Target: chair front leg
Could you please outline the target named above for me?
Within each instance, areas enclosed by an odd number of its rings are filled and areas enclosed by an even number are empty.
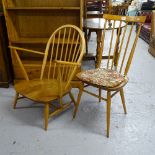
[[[16,92],[13,104],[13,108],[16,109],[16,106],[19,95],[20,94]]]
[[[107,110],[106,114],[107,128],[107,137],[109,137],[110,125],[110,118],[111,104],[111,92],[109,91],[107,91]]]
[[[48,123],[49,113],[49,103],[45,103],[44,112],[44,119],[45,123],[44,121],[45,125],[45,129],[46,131],[48,127]]]
[[[84,84],[82,83],[79,89],[79,92],[76,104],[73,115],[73,118],[75,118],[77,113],[80,102],[83,91],[84,87]]]
[[[123,88],[121,88],[120,93],[121,98],[124,111],[125,114],[127,114],[125,101],[124,93]]]

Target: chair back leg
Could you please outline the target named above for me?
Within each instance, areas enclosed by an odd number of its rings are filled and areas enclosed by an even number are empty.
[[[124,111],[125,114],[127,114],[125,101],[124,93],[123,88],[121,88],[120,93],[121,98]]]
[[[75,118],[77,113],[80,102],[83,91],[84,87],[84,84],[82,83],[79,89],[79,92],[76,105],[74,110],[73,117],[74,118]]]
[[[111,104],[111,92],[109,91],[107,91],[107,110],[106,114],[107,118],[106,117],[107,125],[107,137],[109,137],[110,125],[110,118]]]

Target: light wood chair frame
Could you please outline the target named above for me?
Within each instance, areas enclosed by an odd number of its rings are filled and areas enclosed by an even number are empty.
[[[81,87],[79,95],[82,96],[82,92],[85,92],[93,96],[98,98],[100,103],[102,99],[103,100],[107,102],[106,116],[107,132],[107,137],[109,137],[110,125],[110,118],[111,102],[111,98],[115,96],[118,93],[120,93],[121,98],[124,111],[125,115],[127,113],[125,101],[124,92],[123,87],[127,84],[128,80],[127,75],[130,68],[131,64],[134,54],[136,46],[140,32],[142,24],[145,22],[146,17],[144,16],[135,17],[127,16],[120,16],[114,15],[106,14],[102,17],[106,20],[104,26],[104,30],[102,34],[102,46],[101,50],[104,52],[103,48],[107,45],[104,45],[105,36],[106,28],[106,24],[110,22],[108,21],[114,20],[115,25],[115,21],[120,21],[120,26],[119,26],[114,47],[115,47],[113,51],[113,55],[111,58],[112,52],[112,48],[114,33],[114,26],[112,28],[108,28],[110,29],[112,33],[109,44],[110,45],[109,47],[107,59],[107,64],[106,69],[114,70],[118,72],[125,77],[125,79],[120,85],[113,87],[109,87],[96,85],[89,82],[83,81],[83,87]],[[132,40],[133,40],[133,38],[131,39],[131,35],[134,29],[135,22],[139,22],[139,28],[135,37],[133,42],[132,47],[129,51],[128,59],[125,61],[127,53],[130,40]],[[125,35],[127,31],[128,23],[132,24],[131,25],[125,48],[124,53],[122,52],[123,42],[125,38]],[[83,88],[87,87],[89,86],[93,86],[99,89],[99,93],[98,95],[89,91]],[[122,31],[121,24],[122,22],[126,22],[126,26],[123,28],[124,30],[122,38],[121,42],[120,40],[121,33]],[[107,98],[104,98],[100,95],[102,95],[102,90],[108,91],[107,92]],[[121,53],[123,56],[120,67],[119,66],[119,62]],[[73,116],[75,118],[78,110],[78,106],[77,108]],[[80,97],[78,100],[78,105],[80,104]],[[99,62],[99,66],[101,66],[101,62]],[[101,58],[102,56],[102,51],[100,56]]]
[[[52,117],[59,114],[63,111],[70,107],[70,104],[73,102],[75,106],[75,110],[76,109],[77,103],[75,100],[70,88],[68,89],[70,90],[66,93],[62,91],[67,89],[72,86],[70,86],[71,81],[75,75],[77,67],[80,67],[81,63],[85,50],[85,41],[83,33],[77,26],[71,25],[64,25],[60,27],[59,27],[51,36],[48,41],[46,47],[45,52],[41,52],[39,51],[22,48],[21,47],[9,46],[13,55],[16,57],[17,62],[21,69],[22,74],[23,72],[24,81],[32,81],[30,80],[25,68],[19,55],[19,53],[24,52],[31,53],[43,56],[43,58],[40,77],[39,78],[40,81],[44,81],[46,79],[50,80],[51,79],[56,78],[56,79],[59,83],[58,88],[59,90],[57,98],[53,99],[59,99],[60,107],[57,107],[52,104],[51,104],[52,100],[48,102],[43,102],[44,108],[44,112],[45,130],[47,130],[48,126],[48,121],[49,117]],[[21,93],[16,90],[15,98],[14,99],[13,106],[14,110],[16,108],[17,100],[24,98],[25,98],[25,94],[19,94]],[[68,104],[62,102],[62,98],[68,93],[71,99],[71,102],[67,103]],[[45,77],[46,68],[49,54],[50,54],[50,60],[49,64],[47,77]],[[68,39],[66,41],[66,29],[69,29]],[[54,108],[54,112],[50,113],[50,109],[51,105]],[[60,52],[58,56],[59,45],[61,44],[61,54]],[[67,44],[66,50],[66,54],[63,50],[65,44]],[[52,63],[54,63],[53,73],[51,74],[52,67]],[[64,32],[62,38],[61,40],[60,37],[62,31]],[[64,79],[66,82],[64,87],[63,85]],[[54,60],[52,60],[55,53],[56,53]],[[73,38],[72,38],[71,42],[70,40],[71,34]],[[56,45],[56,49],[54,49],[55,43]],[[69,51],[69,53],[67,56],[67,51]],[[28,98],[32,101],[34,99]],[[66,72],[69,74],[65,75],[65,73]],[[56,35],[58,35],[58,38],[56,38]],[[69,47],[69,43],[71,47],[70,49]],[[49,52],[51,48],[51,53],[49,53]],[[58,73],[55,73],[57,69]],[[76,37],[76,33],[78,34]],[[66,57],[62,59],[62,57]],[[19,96],[21,95],[22,97]]]

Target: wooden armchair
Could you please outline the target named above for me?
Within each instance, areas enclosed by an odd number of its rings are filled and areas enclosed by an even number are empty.
[[[124,111],[125,115],[126,113],[126,108],[123,87],[127,84],[128,80],[128,79],[127,75],[131,65],[138,38],[141,28],[141,27],[144,22],[146,18],[145,16],[134,17],[124,16],[109,15],[105,14],[104,16],[105,22],[104,26],[104,30],[102,34],[102,42],[101,49],[103,52],[108,54],[106,61],[104,58],[102,65],[100,61],[99,63],[101,68],[99,68],[91,70],[87,70],[77,74],[77,76],[82,82],[83,80],[83,85],[84,87],[80,90],[81,94],[81,96],[83,91],[98,98],[100,103],[102,99],[103,100],[107,102],[107,113],[106,111],[107,119],[107,137],[109,137],[110,123],[111,98],[115,96],[119,92],[121,97]],[[99,93],[98,95],[83,88],[85,88],[89,86],[93,86],[99,89]],[[134,24],[138,22],[141,24],[140,25],[136,34],[135,33],[134,28]],[[120,22],[118,30],[116,35],[114,32],[114,30],[116,22]],[[108,29],[106,27],[107,24],[109,24],[109,21],[113,21],[113,26]],[[102,95],[102,90],[105,90],[107,94],[107,98],[103,98]],[[127,23],[126,24],[123,29],[122,26],[123,22]],[[77,108],[74,114],[74,118],[76,115],[78,108]],[[131,26],[127,24],[131,22]]]
[[[69,107],[73,101],[76,107],[76,102],[71,92],[71,81],[76,71],[77,67],[81,65],[81,61],[83,57],[85,47],[85,43],[83,34],[81,30],[77,27],[72,25],[64,25],[56,30],[51,36],[48,41],[46,47],[45,52],[41,52],[32,50],[25,49],[18,47],[10,47],[12,54],[16,60],[20,67],[22,72],[25,79],[16,83],[14,87],[16,91],[15,99],[13,105],[14,108],[16,108],[17,100],[21,98],[25,97],[33,101],[41,103],[44,105],[44,110],[45,130],[47,130],[48,124],[48,118],[54,116],[58,114]],[[40,78],[31,80],[28,75],[20,57],[23,52],[34,53],[32,54],[42,55],[43,58],[41,70],[40,74]],[[71,102],[64,104],[62,98],[68,93],[71,99]],[[52,101],[57,99],[59,100],[59,106],[53,106]],[[54,112],[50,112],[50,107],[54,107]],[[21,95],[22,97],[18,96]]]

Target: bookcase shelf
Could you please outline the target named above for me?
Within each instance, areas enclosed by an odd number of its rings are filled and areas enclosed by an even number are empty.
[[[80,12],[80,7],[7,7],[6,10],[11,11],[16,11],[21,10],[19,11],[24,11],[27,10],[25,11],[34,10],[79,10]]]
[[[3,6],[7,28],[8,32],[9,44],[13,46],[17,46],[30,49],[35,49],[40,51],[44,51],[47,42],[52,33],[59,27],[66,24],[70,24],[75,25],[81,28],[82,30],[83,22],[82,24],[83,18],[83,0],[2,0],[3,2]],[[27,60],[25,61],[31,61],[35,64],[36,63],[40,63],[40,58],[36,57],[34,56],[36,55],[30,55],[32,54],[26,55],[22,54],[22,58]],[[21,75],[20,70],[17,66],[13,56],[12,55],[12,60],[14,72],[15,79],[18,80],[19,76]],[[38,73],[38,69],[37,67],[35,71],[35,66],[31,67],[28,67],[27,70],[32,76],[36,76],[36,73]],[[61,40],[60,39],[60,43],[64,42]],[[67,42],[66,38],[65,42]]]
[[[47,43],[49,38],[21,38],[17,40],[11,40],[11,43],[16,44],[46,44]],[[63,44],[68,43],[67,37],[65,40],[60,39],[59,42],[60,44],[65,43]],[[58,43],[58,39],[55,39],[55,43]],[[74,44],[76,44],[76,41],[71,42]]]

